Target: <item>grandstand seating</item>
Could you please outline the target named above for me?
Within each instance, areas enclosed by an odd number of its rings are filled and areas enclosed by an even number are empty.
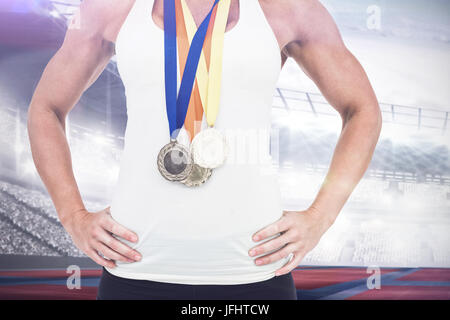
[[[411,219],[407,216],[399,216],[389,212],[382,214],[375,210],[370,209],[359,211],[351,207],[344,210],[335,224],[322,238],[317,247],[305,256],[302,264],[319,265],[369,265],[373,264],[385,266],[450,266],[450,252],[448,248],[450,237],[448,231],[450,225],[443,212],[440,217],[436,215],[432,218],[425,217]],[[56,214],[48,196],[39,190],[32,190],[6,182],[0,182],[0,254],[17,254],[59,256],[85,256],[73,244],[69,236],[58,222]],[[92,207],[101,207],[98,203],[87,201],[88,205]]]

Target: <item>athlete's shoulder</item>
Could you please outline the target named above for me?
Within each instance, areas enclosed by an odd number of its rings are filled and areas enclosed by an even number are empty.
[[[304,43],[308,41],[321,41],[327,38],[327,41],[340,40],[340,36],[333,18],[319,0],[259,0],[265,12],[268,19],[271,20],[273,25],[277,26],[278,32],[282,33],[286,43],[295,42]]]
[[[320,0],[258,0],[263,7],[270,8],[275,15],[282,13],[284,13],[283,17],[290,14],[291,15],[296,15],[304,13],[306,11],[314,10],[316,8],[320,5]]]
[[[74,17],[74,21],[72,21],[72,25],[76,26],[77,29],[88,35],[93,35],[97,36],[100,35],[109,41],[114,42],[118,32],[122,25],[130,10],[134,4],[135,0],[85,0],[81,2],[78,14]]]

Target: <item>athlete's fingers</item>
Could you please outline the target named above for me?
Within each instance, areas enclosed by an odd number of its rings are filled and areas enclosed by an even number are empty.
[[[285,265],[281,268],[277,270],[275,274],[276,276],[280,276],[286,274],[290,272],[298,266],[306,254],[306,252],[304,251],[298,251],[293,253],[294,255],[292,259]]]
[[[97,242],[96,247],[95,249],[100,252],[101,252],[103,256],[109,259],[116,261],[131,262],[135,262],[135,261],[124,256],[112,250],[101,242]]]
[[[138,240],[138,235],[133,232],[129,230],[114,220],[111,216],[108,210],[107,214],[104,219],[101,220],[101,224],[103,228],[115,235],[120,237],[131,242],[137,242]]]
[[[255,264],[260,266],[263,265],[269,264],[282,259],[286,257],[290,254],[296,250],[296,246],[293,244],[288,244],[282,248],[272,253],[256,259]]]
[[[288,231],[286,232],[281,235],[263,243],[249,250],[249,255],[253,257],[254,256],[265,254],[273,250],[275,250],[282,247],[290,242],[291,242],[291,233],[292,232]]]
[[[106,232],[106,230],[101,230],[97,235],[97,240],[101,242],[111,249],[126,257],[135,261],[139,261],[141,259],[141,255],[135,250],[130,247]]]
[[[280,219],[273,223],[267,226],[253,235],[253,241],[258,241],[263,240],[269,237],[274,236],[279,233],[287,231],[288,229],[291,225],[291,219],[290,219],[284,215],[280,218]]]
[[[89,249],[87,253],[90,258],[95,262],[100,265],[104,267],[115,268],[116,266],[115,262],[102,258],[96,250],[92,249]]]

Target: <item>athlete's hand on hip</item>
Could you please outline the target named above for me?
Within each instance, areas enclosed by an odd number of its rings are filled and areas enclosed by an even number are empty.
[[[105,267],[114,268],[116,265],[115,261],[134,262],[141,260],[141,255],[123,242],[113,236],[117,236],[131,242],[138,242],[138,236],[133,232],[116,222],[110,215],[109,207],[101,211],[93,213],[85,210],[77,212],[71,215],[69,221],[65,221],[64,226],[72,238],[76,246],[98,264]]]
[[[288,273],[297,267],[304,256],[316,246],[322,236],[330,225],[318,212],[310,208],[303,211],[285,211],[280,219],[257,232],[253,236],[253,241],[258,242],[273,236],[279,235],[270,240],[256,246],[249,250],[249,256],[254,257],[259,256],[255,260],[255,264],[261,266],[283,259],[293,254],[291,260],[282,267],[276,271],[275,275],[278,276]]]

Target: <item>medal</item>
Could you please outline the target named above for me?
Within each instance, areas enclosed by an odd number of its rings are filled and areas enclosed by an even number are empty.
[[[196,164],[192,164],[192,169],[188,177],[181,181],[184,184],[189,187],[196,187],[200,186],[206,182],[210,177],[212,173],[212,169],[202,167]]]
[[[191,173],[193,169],[193,165],[190,154],[189,150],[181,144],[175,141],[171,141],[170,143],[163,147],[158,156],[158,168],[163,177],[170,181],[181,181],[187,178]]]
[[[187,179],[193,168],[190,151],[182,145],[176,142],[176,138],[185,121],[195,79],[200,57],[213,10],[220,0],[216,0],[210,11],[199,27],[193,38],[189,51],[179,90],[177,94],[177,41],[175,0],[164,0],[164,24],[165,80],[166,109],[170,132],[171,142],[162,148],[158,155],[157,162],[158,168],[163,177],[170,181],[181,181]]]
[[[224,164],[227,158],[229,150],[227,142],[225,136],[218,130],[213,127],[210,127],[196,135],[191,145],[191,153],[195,164],[199,165],[205,168],[211,168],[211,169],[219,167]]]

